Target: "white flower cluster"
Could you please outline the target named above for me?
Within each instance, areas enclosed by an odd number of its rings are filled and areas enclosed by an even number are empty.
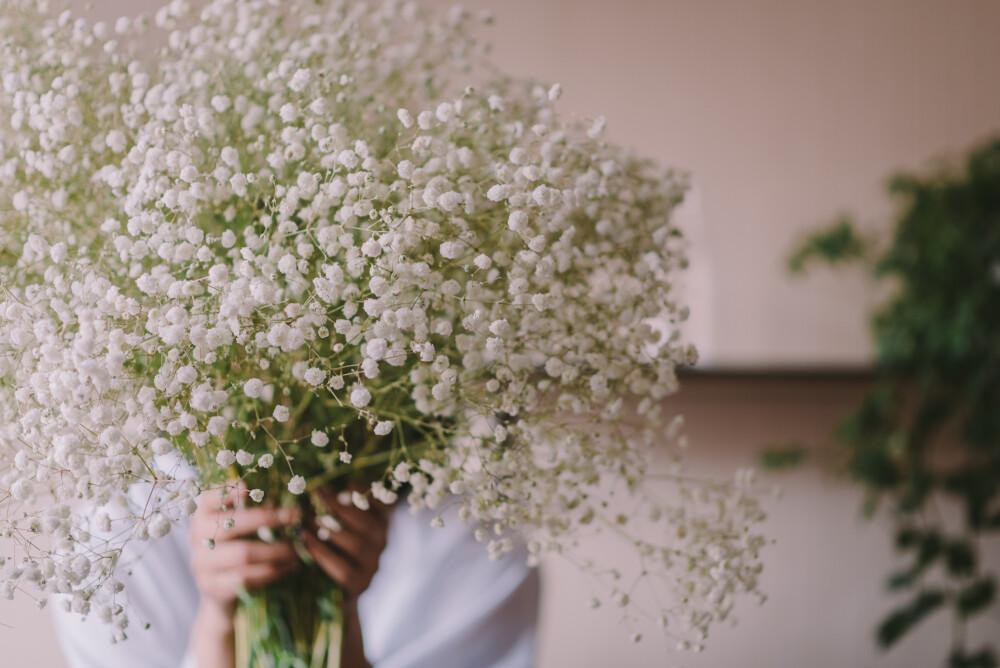
[[[666,505],[643,493],[649,447],[676,448],[663,416],[663,400],[677,390],[675,365],[694,362],[694,349],[660,337],[648,323],[654,317],[683,318],[670,284],[687,261],[670,213],[685,193],[683,180],[602,141],[603,123],[566,122],[554,110],[561,92],[486,73],[464,11],[441,19],[423,17],[412,5],[317,1],[215,0],[198,9],[174,0],[154,17],[93,24],[67,13],[48,18],[24,0],[0,1],[0,271],[0,534],[21,541],[0,575],[5,595],[20,587],[70,595],[74,611],[95,611],[123,637],[128,613],[116,602],[121,585],[107,576],[125,541],[164,535],[176,512],[191,513],[200,488],[234,477],[276,476],[282,485],[251,491],[254,501],[365,473],[371,496],[389,504],[404,492],[415,511],[454,501],[496,557],[512,549],[516,535],[528,540],[533,560],[546,551],[568,551],[580,527],[607,524],[636,544],[653,578],[671,590],[663,611],[684,621],[668,631],[696,644],[742,593],[756,591],[759,507],[740,487],[676,479],[683,501]],[[614,480],[663,528],[656,536],[630,535],[627,517],[606,517],[599,490]],[[199,470],[197,480],[176,479],[169,454],[180,450]],[[150,492],[139,506],[125,492],[142,482]],[[94,515],[85,508],[117,504],[121,513]],[[30,537],[44,531],[52,544],[42,547]]]

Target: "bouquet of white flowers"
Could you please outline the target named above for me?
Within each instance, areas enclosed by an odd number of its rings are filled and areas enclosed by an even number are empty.
[[[123,639],[128,615],[114,570],[126,542],[163,536],[202,490],[242,483],[254,503],[303,503],[317,485],[365,483],[354,503],[393,502],[404,492],[414,512],[454,503],[496,558],[523,538],[532,557],[569,550],[580,528],[606,526],[625,535],[643,557],[643,581],[668,588],[656,614],[681,641],[701,642],[711,622],[728,616],[736,594],[756,591],[761,510],[740,484],[691,481],[679,470],[678,422],[665,416],[663,400],[678,389],[674,366],[694,361],[694,350],[656,332],[652,319],[683,320],[671,283],[687,261],[671,212],[684,196],[684,179],[602,141],[603,122],[565,121],[555,111],[560,90],[513,80],[490,69],[462,11],[427,18],[410,5],[304,0],[214,0],[198,9],[176,0],[155,15],[98,24],[24,0],[3,0],[0,14],[0,534],[16,541],[0,575],[6,597],[21,589],[61,595],[74,612],[98,614]],[[671,449],[679,501],[663,503],[645,489],[650,445]],[[633,510],[663,527],[655,536],[631,532],[630,516],[611,514],[601,494],[616,488],[634,497]],[[336,611],[320,600],[310,629],[336,626]],[[252,631],[247,637],[263,666],[271,649]],[[625,605],[633,588],[611,581],[609,595]],[[198,475],[180,477],[172,453],[182,453]],[[149,492],[141,504],[126,493],[141,482]],[[334,596],[332,584],[312,595],[319,600]]]

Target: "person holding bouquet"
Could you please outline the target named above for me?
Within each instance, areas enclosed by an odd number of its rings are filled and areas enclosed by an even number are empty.
[[[203,493],[186,533],[182,526],[148,545],[126,580],[129,602],[149,627],[129,630],[129,640],[110,646],[98,620],[60,611],[54,615],[69,668],[230,668],[234,667],[234,617],[241,589],[265,586],[302,567],[302,559],[288,540],[264,542],[258,536],[278,535],[284,527],[301,527],[297,537],[314,560],[343,589],[343,638],[340,659],[342,668],[373,666],[380,668],[469,668],[516,668],[533,666],[540,580],[537,569],[527,567],[523,553],[492,562],[467,528],[456,521],[432,530],[425,519],[411,514],[404,502],[389,506],[375,502],[367,512],[337,499],[339,495],[322,489],[318,495],[326,504],[323,524],[303,522],[297,510],[243,504],[245,491],[237,489],[221,500],[216,492]]]

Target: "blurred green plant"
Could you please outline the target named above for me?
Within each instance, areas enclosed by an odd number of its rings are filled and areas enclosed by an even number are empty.
[[[807,452],[805,446],[800,443],[791,443],[787,444],[777,444],[765,446],[759,455],[758,462],[762,469],[774,472],[796,468],[804,462]]]
[[[890,648],[932,613],[949,610],[953,620],[952,646],[945,664],[950,668],[997,668],[997,647],[967,648],[966,624],[995,604],[998,564],[983,563],[978,549],[983,536],[1000,528],[1000,140],[973,150],[963,168],[924,176],[895,176],[888,187],[900,205],[893,235],[883,246],[859,233],[847,217],[812,235],[789,257],[789,269],[796,274],[818,260],[835,265],[850,260],[867,266],[876,281],[892,281],[893,295],[872,314],[877,382],[855,412],[838,427],[835,440],[846,448],[850,473],[865,489],[867,514],[886,506],[895,523],[895,547],[909,559],[909,566],[887,578],[890,592],[908,592],[909,601],[888,614],[875,633],[880,647]],[[964,516],[958,523],[946,521],[937,511],[936,501],[947,498],[958,503]]]
[[[812,260],[819,259],[829,264],[842,264],[867,260],[871,252],[872,242],[860,237],[851,219],[844,215],[835,222],[825,229],[810,235],[790,257],[788,261],[788,268],[794,274],[801,274]]]

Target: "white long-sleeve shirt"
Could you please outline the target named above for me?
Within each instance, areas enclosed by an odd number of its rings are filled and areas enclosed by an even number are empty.
[[[525,668],[533,665],[539,590],[538,571],[527,566],[523,554],[513,553],[498,561],[489,560],[486,550],[456,518],[445,515],[445,528],[430,528],[428,515],[413,516],[401,502],[391,517],[387,547],[382,555],[378,572],[358,604],[367,658],[375,668]],[[129,640],[111,645],[109,628],[92,616],[84,620],[76,613],[54,612],[59,637],[70,668],[195,668],[187,652],[188,640],[200,597],[189,565],[188,523],[184,520],[165,537],[143,544],[142,557],[126,574],[119,574],[126,584],[130,610]]]

